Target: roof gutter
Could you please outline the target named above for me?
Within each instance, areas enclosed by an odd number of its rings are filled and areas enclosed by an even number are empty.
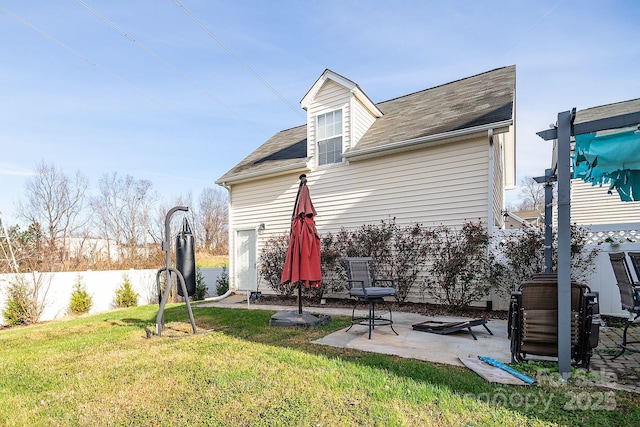
[[[230,184],[236,183],[242,181],[248,181],[260,178],[264,176],[271,176],[285,173],[297,170],[308,170],[307,159],[304,160],[306,161],[293,164],[265,170],[242,174],[226,179],[215,180],[215,183],[226,188]]]
[[[486,134],[490,129],[495,134],[506,132],[513,123],[512,119],[479,126],[461,129],[403,141],[396,142],[379,146],[350,151],[342,155],[348,160],[354,160],[362,158],[374,157],[376,154],[392,150],[407,150],[429,142],[433,145],[444,144],[447,139],[458,138],[462,138],[472,134],[481,132]]]

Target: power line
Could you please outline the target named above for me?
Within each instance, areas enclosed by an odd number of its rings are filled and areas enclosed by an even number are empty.
[[[115,79],[126,85],[144,97],[172,113],[186,122],[192,125],[216,139],[220,140],[219,137],[211,132],[172,108],[158,99],[149,94],[122,77],[101,66],[79,52],[20,17],[16,15],[1,5],[0,6],[0,11],[4,12],[15,20],[53,42],[79,58]],[[228,142],[224,141],[224,143],[240,151],[238,147]]]
[[[216,102],[240,119],[244,121],[255,129],[258,130],[254,122],[251,121],[234,110],[192,79],[187,76],[153,50],[110,20],[104,15],[92,7],[82,0],[75,0],[81,5],[108,25],[116,30],[126,38],[164,65],[180,77],[191,84],[206,95],[211,99]]]
[[[270,84],[262,77],[248,64],[216,35],[189,10],[177,0],[172,0],[180,9],[199,26],[213,39],[223,48],[239,62],[265,86],[293,111],[299,116],[306,119],[306,116],[297,108],[293,105]]]

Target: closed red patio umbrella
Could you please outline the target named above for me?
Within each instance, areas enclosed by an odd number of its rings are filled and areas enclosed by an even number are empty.
[[[306,175],[302,174],[300,178],[300,184],[293,212],[289,244],[281,279],[281,283],[287,283],[298,284],[298,292],[299,314],[302,314],[301,289],[302,284],[308,287],[319,287],[322,280],[320,250],[320,238],[316,229],[314,217],[317,215],[312,203],[307,185]]]

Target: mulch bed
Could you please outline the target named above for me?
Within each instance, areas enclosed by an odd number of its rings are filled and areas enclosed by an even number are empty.
[[[389,303],[392,311],[403,312],[409,312],[429,316],[456,316],[474,318],[502,319],[505,320],[508,318],[508,312],[499,310],[486,311],[485,309],[477,307],[468,307],[460,309],[452,309],[447,306],[437,304],[425,303],[404,302],[400,303],[394,302]],[[303,307],[310,307],[353,308],[353,299],[325,298],[325,304],[321,305],[318,301],[311,300],[303,297]],[[298,306],[297,297],[285,297],[277,295],[262,295],[257,303],[268,305],[277,305]]]

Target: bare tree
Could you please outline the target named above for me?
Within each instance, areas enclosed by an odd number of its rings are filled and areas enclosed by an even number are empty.
[[[61,263],[63,269],[67,259],[66,252],[67,241],[74,231],[83,225],[80,219],[88,183],[82,172],[77,171],[72,181],[64,172],[53,165],[42,162],[36,166],[35,175],[25,183],[26,197],[26,202],[18,204],[18,214],[32,224],[39,224],[45,244],[45,251],[50,264],[50,269],[54,271],[56,263]]]
[[[99,182],[99,195],[92,199],[91,204],[97,216],[98,226],[101,231],[102,237],[106,239],[108,243],[107,249],[109,258],[113,257],[115,251],[118,256],[135,264],[141,254],[139,248],[144,246],[146,242],[147,231],[149,224],[149,215],[151,208],[155,202],[155,196],[151,194],[152,182],[142,179],[138,180],[131,176],[121,177],[114,173],[103,175]]]
[[[201,246],[206,250],[216,254],[221,254],[226,253],[228,244],[228,202],[226,193],[221,190],[212,188],[205,188],[200,195],[198,210],[196,218],[198,231],[197,236]]]
[[[156,211],[156,215],[154,225],[149,232],[155,244],[164,241],[165,223],[166,216],[170,209],[177,206],[185,206],[189,208],[189,211],[183,213],[188,219],[192,225],[192,229],[196,222],[192,199],[192,194],[189,192],[186,196],[180,195],[174,197],[173,202],[165,203],[159,205]],[[182,222],[178,223],[174,221],[171,225],[170,235],[173,236],[179,232]],[[174,217],[178,217],[177,213]]]
[[[513,208],[515,211],[532,210],[544,211],[545,195],[543,185],[536,182],[532,176],[526,176],[520,180],[520,185],[519,202]]]

